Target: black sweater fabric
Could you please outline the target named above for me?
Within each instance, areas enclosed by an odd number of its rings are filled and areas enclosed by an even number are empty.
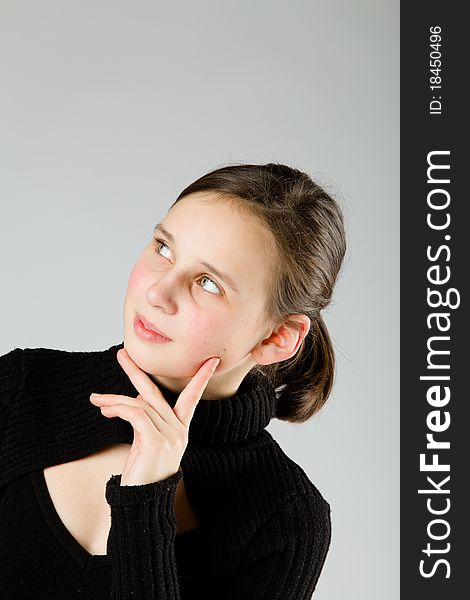
[[[117,360],[116,352],[124,346],[122,342],[102,351],[81,352],[41,348],[16,348],[0,357],[0,599],[196,600],[310,600],[325,561],[331,538],[330,506],[299,465],[289,458],[265,428],[275,413],[276,393],[262,378],[247,374],[234,397],[199,401],[190,424],[188,445],[181,461],[181,471],[161,481],[140,485],[120,486],[120,474],[110,476],[104,493],[112,514],[106,555],[91,555],[66,529],[54,507],[44,479],[43,468],[76,460],[115,444],[133,442],[132,424],[120,418],[107,418],[88,400],[91,393],[139,395]],[[199,526],[179,534],[173,504],[177,485],[181,477]],[[159,384],[159,388],[172,408],[178,395]]]

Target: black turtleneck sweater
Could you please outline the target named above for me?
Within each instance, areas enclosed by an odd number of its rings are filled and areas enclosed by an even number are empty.
[[[289,458],[265,428],[275,414],[276,392],[262,379],[247,375],[233,397],[216,400],[199,400],[190,424],[188,445],[181,461],[182,470],[161,481],[140,485],[120,486],[120,474],[110,476],[104,493],[112,514],[106,555],[91,555],[72,536],[58,516],[45,483],[43,468],[76,460],[115,444],[133,442],[132,424],[120,418],[107,418],[88,400],[91,393],[139,395],[115,356],[122,343],[102,351],[78,352],[41,348],[16,348],[0,357],[0,591],[1,599],[49,599],[220,600],[310,600],[327,555],[331,537],[330,506],[299,465]],[[181,477],[199,526],[178,535],[173,503],[177,485]],[[159,389],[173,408],[178,395],[159,384]]]

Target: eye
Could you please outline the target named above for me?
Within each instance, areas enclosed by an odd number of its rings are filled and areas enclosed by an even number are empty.
[[[210,291],[201,285],[203,289],[214,295],[221,295],[222,291],[216,282],[210,278],[204,275],[198,280],[203,282],[205,281],[210,283],[216,291]],[[160,252],[160,250],[163,246],[169,250],[168,245],[162,240],[154,238],[154,242],[155,252],[163,256]],[[164,258],[170,258],[169,256]]]
[[[166,243],[161,240],[154,238],[155,253],[160,254],[159,249],[163,246],[169,249]],[[167,258],[169,258],[168,256]]]
[[[205,280],[209,282],[214,285],[217,291],[216,294],[221,294],[221,290],[220,288],[213,280],[206,276],[202,276],[199,281],[203,281]],[[212,293],[214,292],[209,292]]]

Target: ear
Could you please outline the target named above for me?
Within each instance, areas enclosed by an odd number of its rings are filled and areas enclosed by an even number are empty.
[[[309,331],[311,324],[311,320],[307,315],[301,314],[291,314],[284,322],[274,328],[268,337],[260,341],[251,352],[252,357],[258,364],[265,365],[283,361],[288,359],[294,355],[298,350],[302,341]]]

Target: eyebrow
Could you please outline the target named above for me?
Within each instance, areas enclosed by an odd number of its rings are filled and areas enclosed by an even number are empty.
[[[207,262],[201,261],[200,260],[200,264],[206,267],[210,271],[223,280],[232,288],[232,290],[238,294],[240,294],[233,281],[228,275],[224,274],[218,269],[213,265]],[[172,244],[177,245],[174,236],[168,231],[164,227],[160,222],[154,227],[154,232],[158,231],[168,238]]]

